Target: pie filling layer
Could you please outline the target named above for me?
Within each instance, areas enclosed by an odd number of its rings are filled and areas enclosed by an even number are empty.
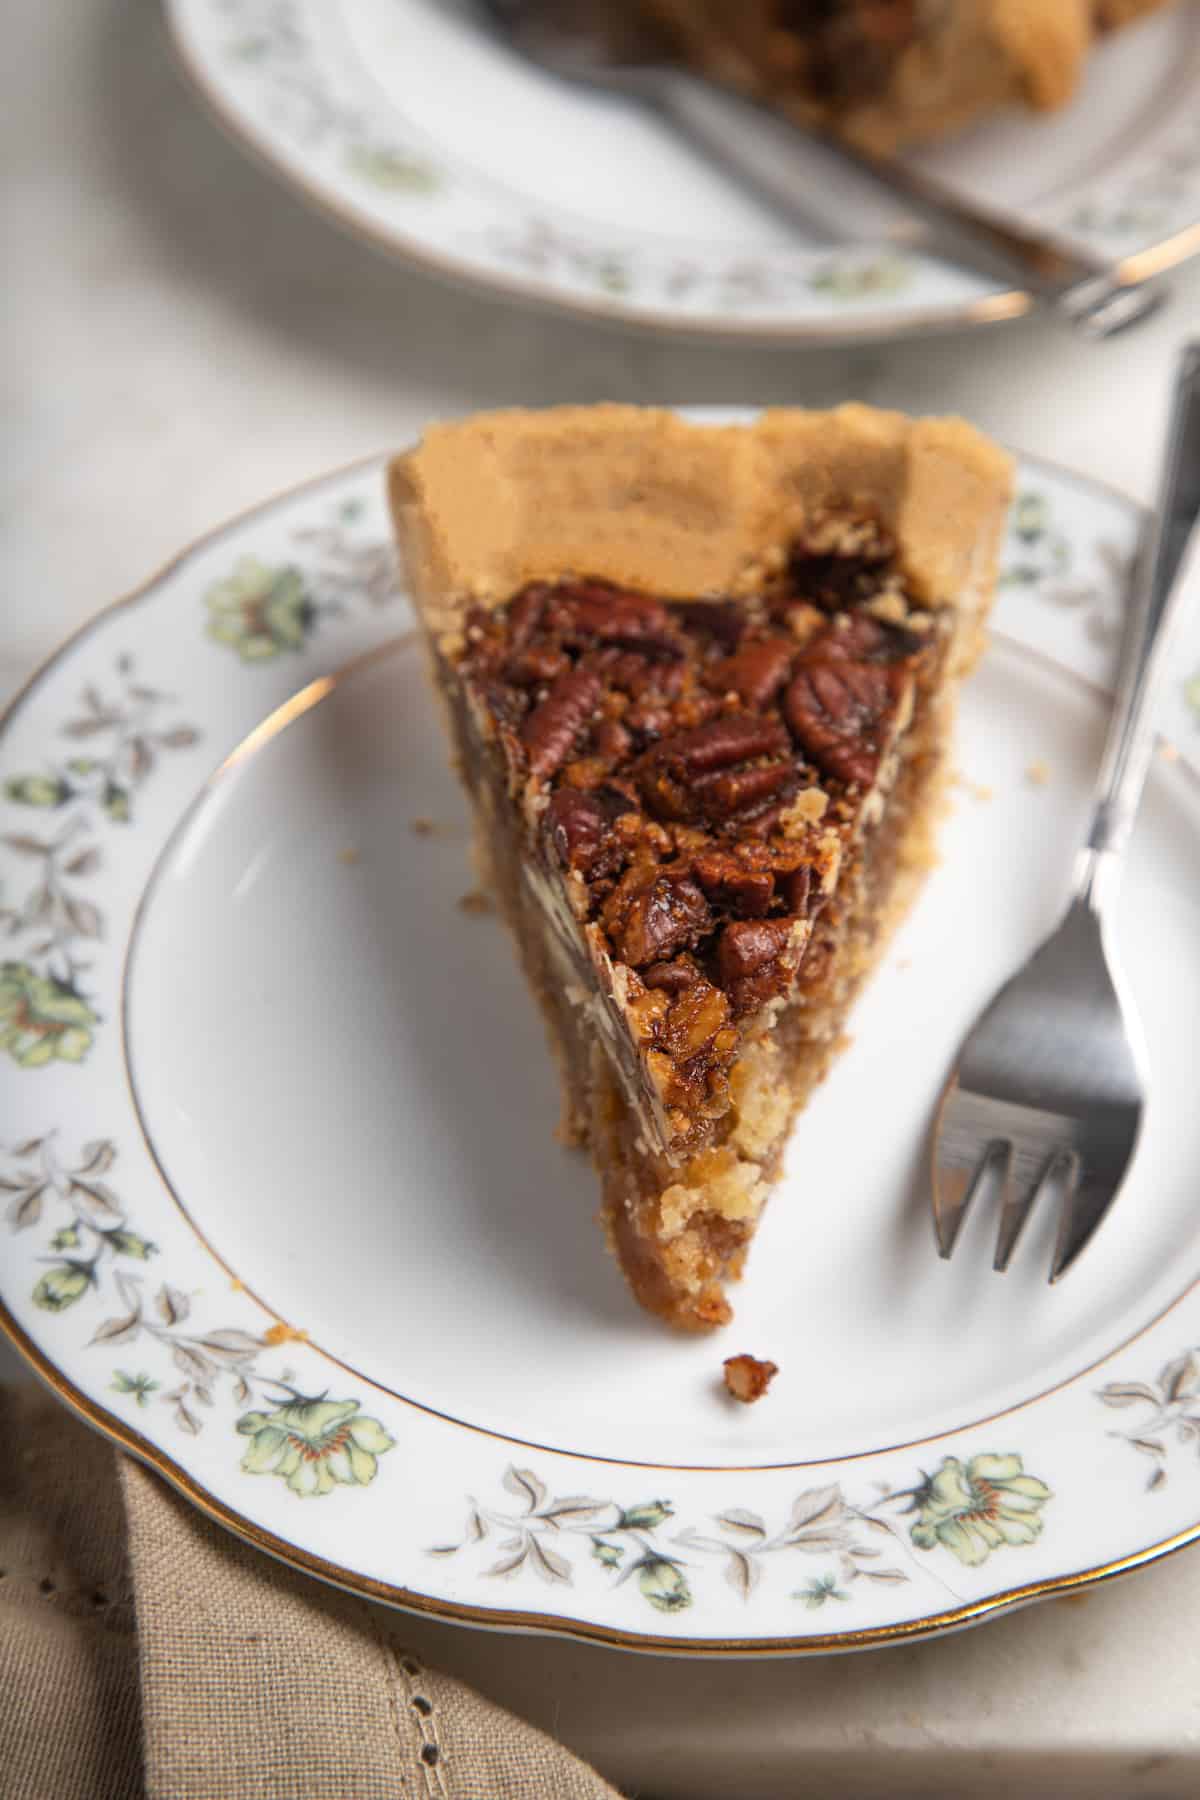
[[[870,517],[828,513],[767,559],[757,590],[734,600],[653,595],[586,578],[529,583],[499,605],[469,610],[456,651],[437,660],[462,766],[475,802],[481,848],[564,1063],[567,1137],[591,1144],[603,1181],[609,1239],[639,1300],[677,1325],[705,1329],[731,1316],[720,1282],[738,1271],[794,1115],[837,1052],[844,1013],[923,868],[953,704],[945,678],[954,618],[915,600],[888,532]]]

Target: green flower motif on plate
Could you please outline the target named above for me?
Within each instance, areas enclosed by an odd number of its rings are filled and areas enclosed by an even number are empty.
[[[246,1473],[278,1475],[300,1497],[328,1494],[338,1485],[366,1485],[375,1479],[378,1458],[394,1447],[394,1440],[376,1419],[360,1414],[357,1400],[299,1399],[269,1412],[251,1411],[238,1419],[237,1431],[251,1440],[240,1465]]]
[[[125,1228],[117,1228],[103,1231],[104,1239],[114,1252],[145,1261],[157,1253],[158,1248],[156,1244]]]
[[[649,1553],[637,1566],[637,1582],[643,1597],[658,1610],[670,1613],[683,1610],[692,1604],[691,1590],[679,1564],[672,1559]]]
[[[132,1395],[140,1408],[149,1405],[150,1395],[159,1389],[161,1384],[143,1371],[133,1375],[121,1369],[115,1369],[110,1387],[111,1391],[123,1395]]]
[[[58,808],[73,797],[74,790],[66,781],[59,777],[44,775],[25,775],[11,778],[4,783],[4,794],[13,803],[42,808]]]
[[[901,257],[884,256],[867,262],[848,260],[831,262],[812,274],[809,285],[813,290],[838,303],[851,302],[876,296],[896,294],[908,286],[912,278],[912,265]]]
[[[96,1279],[91,1264],[72,1261],[51,1268],[37,1281],[32,1294],[33,1303],[43,1311],[62,1312],[79,1300]]]
[[[795,1597],[803,1600],[807,1610],[818,1610],[830,1600],[846,1601],[849,1599],[849,1594],[838,1586],[832,1574],[823,1574],[807,1583],[803,1588],[797,1591]]]
[[[1041,1509],[1052,1493],[1043,1481],[1024,1473],[1020,1455],[980,1454],[964,1464],[956,1457],[945,1457],[939,1469],[923,1483],[914,1496],[919,1516],[911,1528],[912,1541],[921,1549],[932,1549],[941,1544],[967,1566],[981,1565],[995,1548],[1031,1544],[1042,1531]]]
[[[287,650],[300,651],[316,620],[316,612],[299,570],[292,566],[268,566],[252,555],[238,560],[231,575],[209,588],[205,597],[210,615],[207,631],[214,640],[235,650],[244,662],[265,661]]]
[[[416,194],[430,194],[440,187],[440,176],[429,163],[418,157],[394,148],[355,145],[346,152],[347,166],[355,176],[377,188]]]
[[[0,1048],[8,1052],[19,1066],[27,1068],[41,1067],[56,1059],[74,1063],[82,1059],[92,1043],[97,1016],[73,988],[51,975],[38,975],[28,963],[11,961],[0,964]]]

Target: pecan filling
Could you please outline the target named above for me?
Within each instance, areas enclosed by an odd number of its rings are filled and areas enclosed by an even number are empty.
[[[791,988],[816,916],[828,898],[841,860],[865,824],[864,807],[934,655],[936,619],[907,594],[890,537],[873,523],[835,518],[812,529],[758,594],[737,600],[665,600],[586,579],[530,584],[505,604],[469,615],[460,672],[512,798],[523,805],[539,861],[560,872],[576,919],[593,947],[624,970],[621,994],[676,1145],[729,1110],[729,1069],[744,1037]]]

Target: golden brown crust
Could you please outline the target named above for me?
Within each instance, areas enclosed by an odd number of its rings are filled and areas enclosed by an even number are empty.
[[[456,631],[467,603],[500,603],[529,579],[583,573],[665,594],[739,593],[759,580],[764,550],[794,538],[810,518],[833,505],[868,511],[896,534],[916,592],[937,605],[963,606],[993,571],[1011,475],[1011,459],[960,418],[918,418],[853,404],[826,413],[777,408],[745,426],[696,426],[665,410],[608,405],[497,412],[431,428],[417,449],[394,460],[389,477],[391,504],[417,597],[435,640]]]

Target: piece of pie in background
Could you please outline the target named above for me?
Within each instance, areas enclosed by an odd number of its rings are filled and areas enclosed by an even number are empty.
[[[642,11],[664,29],[680,57],[717,79],[762,98],[807,126],[830,129],[875,154],[946,136],[987,115],[1013,107],[1050,111],[1069,103],[1079,84],[1090,49],[1102,36],[1174,0],[641,0]]]

